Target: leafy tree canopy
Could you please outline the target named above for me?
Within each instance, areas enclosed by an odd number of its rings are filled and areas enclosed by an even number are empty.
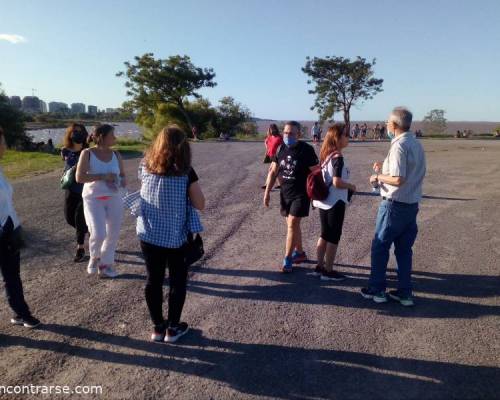
[[[426,115],[422,121],[423,123],[425,133],[432,134],[440,134],[445,133],[447,125],[447,121],[444,115],[446,110],[438,109],[433,109]]]
[[[328,56],[324,58],[306,58],[306,64],[301,70],[309,76],[308,84],[315,84],[314,88],[308,92],[315,95],[315,101],[310,110],[316,109],[320,116],[320,121],[325,121],[331,119],[336,111],[343,111],[344,121],[349,126],[350,118],[350,111],[351,107],[359,102],[371,99],[378,93],[382,91],[382,87],[383,79],[375,78],[373,68],[377,62],[374,58],[370,63],[364,58],[358,57],[353,60],[347,58],[334,56]]]
[[[127,90],[127,94],[131,99],[123,104],[128,109],[139,113],[138,121],[140,122],[153,117],[160,104],[170,104],[179,108],[188,126],[192,128],[192,122],[185,107],[185,101],[190,97],[199,98],[198,90],[204,87],[213,87],[217,85],[214,81],[215,74],[212,68],[200,68],[193,65],[189,56],[174,55],[166,59],[155,59],[153,53],[148,53],[135,57],[135,63],[125,62],[126,71],[118,72],[116,76],[124,76],[128,79],[125,84]]]

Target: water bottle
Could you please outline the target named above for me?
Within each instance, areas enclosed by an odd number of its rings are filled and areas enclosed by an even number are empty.
[[[376,194],[380,194],[380,186],[378,182],[371,182],[372,188],[372,193]],[[372,173],[376,171],[373,168]]]

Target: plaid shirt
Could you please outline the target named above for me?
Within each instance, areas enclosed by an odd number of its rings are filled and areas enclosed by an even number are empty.
[[[203,228],[197,213],[188,201],[187,190],[189,180],[187,175],[181,176],[166,176],[151,174],[143,170],[139,172],[142,183],[140,191],[140,211],[137,216],[137,234],[142,241],[165,248],[179,248],[187,241],[187,232],[201,232]]]

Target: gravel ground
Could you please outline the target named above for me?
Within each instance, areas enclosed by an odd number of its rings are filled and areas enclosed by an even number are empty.
[[[33,311],[45,323],[40,329],[31,331],[8,325],[10,313],[4,300],[0,313],[0,385],[102,385],[101,399],[151,399],[164,398],[199,399],[496,399],[500,390],[500,279],[499,275],[500,237],[500,142],[424,141],[429,165],[419,217],[419,235],[414,250],[415,307],[409,310],[395,303],[378,305],[359,296],[359,289],[367,283],[370,261],[369,251],[379,199],[371,195],[367,178],[373,161],[383,159],[389,143],[354,143],[345,151],[359,193],[348,210],[337,260],[338,268],[352,278],[340,283],[325,283],[310,275],[314,262],[301,264],[290,276],[278,272],[284,249],[285,224],[279,215],[278,192],[273,192],[269,210],[262,206],[262,189],[266,171],[262,143],[193,143],[194,164],[209,205],[202,215],[207,256],[201,265],[192,268],[183,318],[193,329],[175,345],[161,345],[148,342],[151,326],[143,294],[145,274],[132,217],[125,218],[117,255],[117,268],[121,274],[115,281],[86,276],[85,265],[72,263],[74,232],[63,222],[63,194],[58,188],[57,172],[14,183],[16,207],[29,238],[29,248],[22,253],[22,270],[26,297]],[[319,228],[319,214],[315,210],[303,224],[304,245],[312,259]],[[136,187],[137,158],[125,161],[132,187]],[[391,256],[389,285],[395,285],[395,263]]]

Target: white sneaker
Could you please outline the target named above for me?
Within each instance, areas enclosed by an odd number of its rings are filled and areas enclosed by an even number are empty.
[[[116,270],[111,266],[107,265],[100,265],[98,270],[98,274],[102,277],[114,278],[118,276],[118,274]]]
[[[90,258],[87,268],[87,272],[89,275],[94,274],[97,272],[98,262],[99,264],[99,259],[97,258]]]

